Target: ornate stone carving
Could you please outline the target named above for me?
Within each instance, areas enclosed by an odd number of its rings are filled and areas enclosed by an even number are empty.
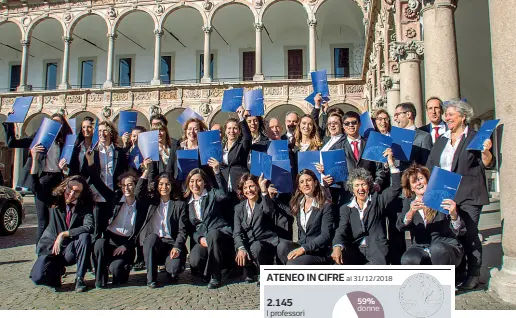
[[[63,42],[64,42],[69,44],[73,42],[73,38],[68,36],[64,36],[63,38],[62,36]]]
[[[15,98],[2,98],[2,105],[12,106],[14,104],[15,100]]]
[[[155,92],[148,91],[146,92],[134,92],[133,95],[133,99],[136,101],[142,101],[155,100]]]
[[[73,17],[73,15],[69,12],[68,12],[63,15],[63,19],[66,24],[70,23]]]
[[[302,85],[298,85],[296,86],[290,86],[289,89],[289,95],[301,95],[306,96],[310,94],[308,86]]]
[[[177,91],[175,90],[168,90],[166,91],[160,91],[160,100],[173,100],[177,99]]]
[[[211,113],[212,109],[210,105],[211,104],[206,103],[202,103],[200,107],[200,111],[203,116],[206,117]]]
[[[68,95],[66,98],[66,103],[69,104],[81,104],[83,101],[83,96],[82,94],[80,95]]]
[[[386,106],[387,104],[387,97],[385,96],[377,96],[374,101],[375,108],[382,108]]]
[[[193,99],[198,99],[202,98],[202,90],[200,89],[190,89],[186,90],[183,90],[183,98],[188,99],[188,98]]]
[[[308,18],[307,23],[309,26],[310,27],[312,28],[317,26],[317,22],[316,19],[309,19]]]
[[[213,3],[208,0],[205,0],[202,6],[205,11],[210,11],[213,7]]]
[[[114,7],[110,7],[107,12],[108,18],[112,20],[116,19],[117,15],[117,12],[115,8]]]
[[[156,37],[160,37],[164,35],[164,31],[162,30],[156,30],[158,29],[154,30],[154,33]]]
[[[382,88],[384,91],[388,91],[388,90],[392,89],[393,83],[393,81],[391,77],[385,76],[383,77],[382,78]]]
[[[29,47],[30,45],[30,40],[24,40],[26,39],[20,41],[20,42],[22,46],[24,46]]]
[[[399,68],[399,64],[397,63],[393,63],[390,68],[391,72],[397,74],[400,72]]]
[[[45,96],[44,99],[44,104],[54,105],[58,104],[62,104],[63,102],[64,97],[61,95],[53,95],[49,96]]]
[[[263,23],[254,23],[254,26],[255,30],[260,31],[261,31],[265,28],[264,27]]]
[[[329,85],[329,89],[330,95],[334,96],[339,95],[339,85]]]
[[[128,93],[121,93],[115,92],[113,93],[112,94],[112,101],[114,102],[127,101],[129,100],[128,95]]]
[[[283,88],[280,86],[270,86],[264,88],[264,95],[272,95],[274,96],[283,95]]]
[[[151,105],[149,108],[149,113],[151,117],[155,115],[157,115],[162,113],[161,108],[157,105]]]
[[[390,59],[394,61],[406,60],[415,59],[419,59],[423,58],[424,50],[424,45],[422,41],[412,41],[408,43],[400,43],[398,42],[390,44],[389,51]]]
[[[346,94],[358,94],[363,92],[364,90],[364,89],[363,85],[347,85],[345,86]]]
[[[420,2],[417,0],[409,0],[404,13],[405,15],[408,19],[419,20],[420,14]]]
[[[164,12],[164,8],[161,4],[157,4],[154,9],[154,13],[158,16],[161,16]]]
[[[222,97],[224,93],[224,89],[220,88],[213,88],[215,89],[210,89],[210,97],[218,98]]]
[[[213,30],[214,29],[210,26],[203,26],[202,29],[204,33],[211,34],[211,33]]]
[[[396,0],[384,0],[387,5],[393,5],[395,1]]]
[[[88,93],[87,99],[88,103],[99,103],[103,102],[104,96],[104,94],[100,93],[90,93],[89,95]]]
[[[417,33],[415,29],[413,28],[409,28],[405,31],[405,35],[409,38],[411,39],[417,36]]]
[[[253,0],[255,8],[259,9],[265,4],[265,0]]]
[[[31,21],[31,20],[30,16],[25,16],[21,18],[21,22],[24,27],[28,27],[30,25]]]
[[[103,117],[108,118],[110,118],[112,114],[112,109],[108,106],[106,105],[102,110],[101,112]]]

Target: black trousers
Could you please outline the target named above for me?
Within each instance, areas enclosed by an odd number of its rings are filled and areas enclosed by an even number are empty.
[[[328,264],[328,257],[324,256],[321,254],[305,254],[294,259],[288,261],[288,254],[293,250],[302,246],[298,243],[286,240],[281,240],[277,248],[277,253],[278,257],[282,263],[282,264],[287,265],[317,265]]]
[[[404,231],[400,231],[396,228],[396,224],[398,217],[402,212],[402,199],[398,197],[388,205],[386,210],[387,212],[387,226],[388,240],[389,246],[387,258],[387,262],[392,265],[400,265],[402,256],[405,252],[407,248],[406,246],[405,233]]]
[[[430,254],[421,246],[411,246],[403,255],[401,261],[402,265],[451,265],[458,266],[461,262],[464,253],[463,249],[443,242],[435,242],[428,247]]]
[[[109,219],[113,216],[113,210],[109,203],[105,202],[97,202],[93,212],[94,216],[94,221],[95,227],[93,236],[94,238],[94,242],[101,237],[102,233],[106,232],[107,227],[109,223]]]
[[[253,241],[249,247],[248,251],[251,260],[246,258],[244,267],[244,271],[246,274],[246,276],[252,276],[254,273],[259,272],[259,265],[273,265],[277,250],[276,251],[276,246],[266,241]]]
[[[34,198],[35,202],[35,206],[38,223],[36,242],[36,246],[39,241],[49,223],[49,217],[50,217],[48,208],[45,203],[40,200],[35,196]],[[40,177],[40,183],[42,187],[43,191],[47,191],[50,193],[62,180],[62,173],[51,173],[43,172]]]
[[[113,276],[113,282],[122,284],[128,281],[130,270],[130,266],[132,265],[135,255],[135,249],[133,248],[127,249],[122,255],[113,256],[114,250],[128,242],[128,238],[114,234],[109,231],[106,231],[105,237],[97,240],[94,245],[94,253],[96,264],[96,282],[106,285],[108,280],[108,267]]]
[[[191,268],[196,269],[203,273],[206,276],[210,276],[221,277],[221,269],[228,267],[234,260],[234,248],[233,239],[231,234],[217,229],[208,232],[206,236],[207,248],[198,243],[191,249],[189,260]]]
[[[368,246],[345,246],[342,250],[342,254],[343,260],[345,265],[386,265],[386,261],[385,258],[379,258],[377,253],[373,254]]]
[[[165,239],[161,238],[156,234],[151,234],[144,239],[143,246],[143,250],[147,272],[147,282],[156,282],[158,265],[165,265],[167,273],[174,276],[178,275],[185,269],[186,257],[187,253],[186,248],[181,250],[178,258],[170,259],[170,253],[174,246],[174,241],[170,239]]]
[[[66,266],[77,264],[76,278],[84,278],[91,251],[91,235],[83,232],[77,239],[73,240],[66,245],[59,255],[43,255],[39,256],[31,271],[31,278],[36,285],[60,286],[61,271],[65,265]]]
[[[479,234],[478,227],[482,206],[476,205],[461,204],[458,208],[459,215],[464,221],[466,229],[466,233],[459,237],[459,242],[463,245],[468,267],[468,276],[473,276],[477,277],[480,276],[480,271],[482,263],[482,244],[478,235]]]

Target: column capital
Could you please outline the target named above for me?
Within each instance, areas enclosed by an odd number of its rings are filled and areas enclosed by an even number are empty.
[[[264,24],[262,23],[254,23],[254,27],[256,31],[260,31],[261,32],[264,28]]]
[[[73,39],[72,37],[68,36],[63,36],[62,38],[64,42],[69,44],[72,43]]]
[[[213,27],[211,26],[203,26],[202,29],[205,34],[211,34],[212,30],[213,32]]]
[[[155,31],[154,29],[154,33],[156,37],[160,37],[163,36],[164,32],[165,31],[156,29]]]
[[[30,40],[24,40],[26,39],[20,41],[20,42],[22,46],[26,46],[26,47],[30,46],[30,42],[31,44]]]
[[[421,14],[425,11],[438,8],[449,8],[453,10],[455,10],[457,6],[458,2],[458,0],[420,0],[422,1],[422,5]]]
[[[107,36],[108,40],[116,40],[118,36],[116,33],[109,33],[105,36]]]
[[[317,26],[317,20],[315,19],[307,19],[307,23],[309,26],[309,27],[313,28]]]
[[[408,43],[399,42],[395,42],[391,43],[389,49],[389,53],[391,60],[398,61],[419,60],[423,59],[424,53],[424,45],[423,41],[412,41]]]
[[[399,90],[400,79],[398,77],[392,76],[383,76],[381,80],[381,84],[384,91],[397,90]]]

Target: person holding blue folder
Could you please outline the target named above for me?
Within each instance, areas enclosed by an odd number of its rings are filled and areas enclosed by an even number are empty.
[[[87,178],[86,166],[85,153],[92,147],[92,143],[94,132],[94,125],[95,119],[89,116],[85,116],[81,123],[81,128],[77,138],[77,143],[74,149],[74,153],[72,154],[72,158],[70,163],[68,163],[68,175],[75,175],[79,174]]]
[[[455,198],[458,207],[459,215],[466,225],[466,234],[458,238],[464,248],[467,262],[467,277],[459,287],[466,290],[476,288],[479,283],[480,270],[482,263],[482,245],[478,235],[478,225],[481,211],[483,205],[489,204],[489,197],[487,189],[485,170],[493,168],[496,160],[490,150],[493,144],[490,139],[485,140],[482,151],[467,150],[467,146],[477,133],[468,125],[474,114],[473,109],[467,102],[455,99],[450,101],[446,106],[445,115],[445,121],[449,129],[437,140],[430,153],[426,166],[431,170],[436,166],[442,169],[457,173],[463,176]],[[462,266],[458,271],[465,272]]]
[[[171,180],[174,180],[174,185],[178,184],[175,182],[177,174],[177,158],[176,154],[177,144],[172,143],[168,129],[162,122],[157,122],[151,125],[151,130],[158,130],[159,156],[159,161],[152,162],[149,166],[149,171],[148,175],[150,181],[154,180],[158,175],[165,173],[169,174]],[[174,192],[181,188],[174,186]]]
[[[441,205],[449,214],[444,214],[425,206],[422,200],[427,188],[430,177],[430,169],[415,163],[403,172],[402,185],[405,198],[403,202],[403,212],[398,216],[397,225],[400,231],[410,231],[412,244],[403,255],[401,261],[401,265],[453,265],[457,267],[461,263],[464,253],[464,249],[457,238],[466,232],[464,221],[459,216],[456,202],[449,199],[444,200]]]
[[[298,233],[298,241],[294,242],[289,240],[281,240],[277,248],[278,259],[285,265],[318,265],[327,264],[330,250],[330,245],[334,227],[332,204],[325,196],[323,187],[319,182],[314,172],[305,168],[298,175],[294,186],[296,190],[290,202],[290,209],[292,216],[296,218]]]
[[[216,185],[212,185],[207,175],[200,169],[194,169],[188,175],[186,181],[187,189],[184,194],[188,207],[188,218],[192,228],[192,234],[191,239],[194,244],[190,251],[189,262],[193,274],[200,274],[210,279],[207,289],[216,289],[222,285],[222,269],[229,267],[233,263],[234,253],[231,225],[227,221],[228,215],[233,216],[233,211],[226,208],[224,203],[228,195],[226,181],[220,171],[219,161],[211,157],[208,162],[215,176]]]
[[[273,265],[276,252],[276,248],[279,243],[278,235],[273,231],[275,224],[275,205],[269,195],[268,184],[269,180],[265,179],[263,173],[259,178],[245,173],[240,180],[238,192],[242,202],[235,207],[233,236],[235,249],[237,253],[236,258],[237,265],[244,268],[245,282],[251,283],[256,281],[260,265]]]
[[[391,174],[391,186],[380,193],[373,191],[373,176],[365,168],[357,168],[350,172],[347,182],[347,187],[354,193],[351,202],[340,207],[340,221],[333,240],[333,248],[332,257],[336,264],[357,265],[386,265],[388,249],[385,227],[385,219],[388,205],[401,193],[400,172],[395,166],[392,151],[389,147],[383,154],[387,159]]]

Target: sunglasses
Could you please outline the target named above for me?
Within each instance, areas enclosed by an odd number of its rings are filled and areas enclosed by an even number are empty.
[[[353,120],[355,121],[345,122],[342,124],[347,127],[348,126],[353,125],[351,126],[355,126],[359,123],[358,122],[357,120]]]

